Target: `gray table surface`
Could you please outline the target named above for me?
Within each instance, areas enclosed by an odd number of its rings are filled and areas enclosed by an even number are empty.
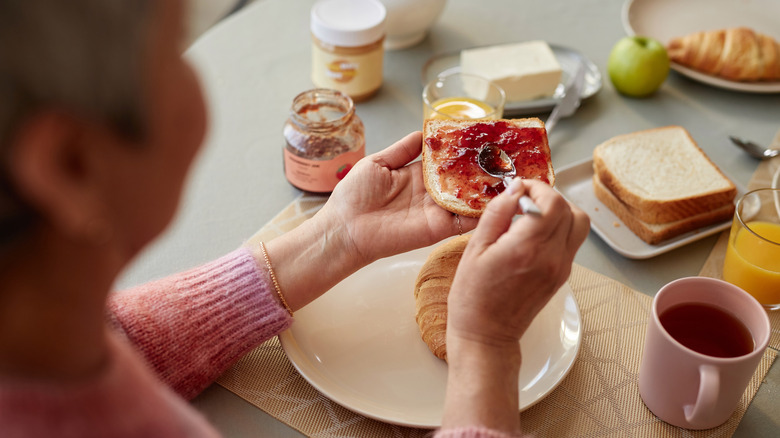
[[[259,0],[223,21],[197,40],[186,53],[201,76],[211,115],[211,124],[204,147],[194,167],[177,218],[163,237],[144,251],[117,282],[120,288],[157,278],[211,260],[237,247],[301,193],[287,183],[282,171],[282,128],[293,96],[313,87],[310,78],[309,10],[314,0]],[[416,47],[386,53],[383,86],[377,96],[357,106],[357,112],[366,126],[367,154],[378,151],[422,125],[421,70],[426,61],[434,55],[475,46],[539,39],[578,50],[598,66],[605,78],[601,91],[585,101],[574,117],[561,120],[549,139],[556,169],[590,157],[594,146],[617,134],[672,124],[684,125],[711,158],[733,179],[745,186],[758,163],[730,145],[727,136],[735,133],[768,144],[780,127],[780,95],[761,95],[733,92],[700,84],[672,72],[660,91],[650,99],[628,99],[618,94],[606,77],[606,62],[612,45],[625,34],[621,22],[622,0],[555,1],[551,0],[450,0],[428,37]],[[712,236],[649,260],[632,260],[619,255],[592,232],[576,257],[577,263],[622,282],[650,296],[672,279],[697,274],[716,240]],[[228,437],[271,436],[302,436],[220,386],[214,384],[192,402]],[[741,437],[777,436],[780,427],[780,366],[774,364],[734,436]]]

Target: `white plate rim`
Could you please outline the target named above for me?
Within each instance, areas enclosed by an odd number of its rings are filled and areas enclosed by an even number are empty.
[[[440,418],[412,419],[413,415],[390,415],[370,403],[363,403],[334,388],[301,348],[296,339],[293,326],[278,336],[282,347],[291,363],[304,379],[316,389],[331,400],[352,411],[376,420],[407,427],[434,428],[440,427]],[[553,372],[552,379],[547,381],[547,385],[540,388],[532,387],[539,391],[525,398],[521,390],[520,411],[527,409],[540,401],[559,386],[574,366],[581,347],[583,333],[582,316],[571,287],[567,281],[550,301],[558,300],[561,308],[561,324],[557,324],[575,338],[573,345],[564,346],[561,339],[564,356],[560,358],[559,362],[545,365]],[[433,247],[423,249],[426,255],[420,260],[420,265]],[[446,363],[433,358],[444,367],[446,376]],[[531,353],[524,350],[524,358],[530,357]],[[328,293],[338,292],[338,285]],[[299,310],[296,314],[296,319],[303,316]],[[545,379],[537,376],[537,380],[544,383]],[[397,256],[403,260],[408,253]],[[373,400],[381,406],[382,400]],[[442,410],[444,387],[442,387]],[[426,348],[426,354],[433,356]],[[422,342],[418,333],[418,342]],[[529,330],[536,324],[536,319]],[[416,324],[412,319],[412,324]]]
[[[764,82],[755,83],[732,81],[699,72],[674,62],[671,62],[671,68],[677,72],[693,80],[715,87],[735,91],[760,94],[767,94],[780,93],[780,81]],[[631,8],[635,5],[641,2],[650,2],[653,0],[626,0],[623,5],[621,16],[623,27],[626,33],[630,36],[638,35],[631,20]],[[676,3],[680,7],[685,7],[685,1],[680,1]],[[706,24],[702,26],[702,30],[710,28]],[[657,38],[657,35],[644,35]],[[666,44],[666,40],[661,42]]]
[[[590,218],[591,229],[609,246],[618,253],[628,258],[635,259],[648,259],[712,235],[729,228],[732,224],[732,219],[688,232],[655,245],[648,244],[635,235],[611,210],[596,197],[590,184],[590,190],[584,194],[588,197],[586,206],[582,198],[571,196],[570,188],[573,184],[566,179],[577,172],[585,174],[583,178],[576,179],[576,184],[586,179],[590,182],[593,175],[592,158],[587,158],[563,167],[556,171],[555,189],[568,200],[584,210]],[[736,199],[745,192],[744,188],[731,179],[737,188]],[[621,226],[616,230],[613,225],[617,221]],[[594,204],[598,211],[594,211]]]
[[[562,96],[565,85],[569,77],[573,76],[575,72],[569,65],[565,57],[573,57],[580,61],[586,70],[585,82],[580,94],[583,100],[592,97],[602,88],[602,74],[596,65],[579,51],[560,45],[548,43],[561,64],[563,75],[553,97],[535,99],[526,101],[506,102],[504,110],[505,114],[512,115],[530,114],[542,112],[552,109],[559,101]],[[423,86],[436,77],[444,73],[460,72],[459,59],[460,51],[475,48],[490,47],[495,45],[471,47],[455,51],[442,53],[431,56],[423,65],[421,78]],[[431,69],[435,62],[445,62],[448,66],[445,70],[433,71]]]

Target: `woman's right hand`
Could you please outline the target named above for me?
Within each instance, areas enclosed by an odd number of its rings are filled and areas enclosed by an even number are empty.
[[[588,234],[589,220],[584,212],[568,202],[548,185],[534,180],[514,180],[510,189],[489,203],[461,259],[448,300],[448,333],[487,343],[516,343],[537,314],[568,278],[575,254]],[[542,215],[525,215],[512,222],[517,212],[519,197],[527,193],[540,207]]]
[[[483,427],[513,434],[520,433],[518,385],[521,356],[519,340],[533,319],[568,278],[574,256],[588,233],[589,219],[581,210],[566,201],[548,185],[540,182],[515,180],[509,189],[491,201],[480,219],[460,261],[448,299],[447,343],[448,369],[447,390],[442,428]],[[542,210],[542,216],[526,215],[513,221],[518,209],[518,202],[521,194],[528,194]]]

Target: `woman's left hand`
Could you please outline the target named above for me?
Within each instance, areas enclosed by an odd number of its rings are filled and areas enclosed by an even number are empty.
[[[427,193],[423,182],[422,165],[420,161],[411,162],[420,155],[422,148],[422,133],[414,132],[382,151],[369,156],[360,161],[336,187],[329,200],[318,215],[326,216],[326,221],[336,221],[351,241],[350,247],[356,251],[355,256],[367,263],[380,258],[431,245],[447,237],[472,230],[477,225],[477,219],[454,215],[436,204]]]
[[[380,258],[431,245],[449,236],[468,231],[476,227],[477,219],[458,217],[438,206],[427,193],[423,181],[421,162],[411,162],[420,155],[422,148],[421,132],[414,132],[382,151],[361,159],[337,186],[324,206],[314,217],[287,233],[266,243],[267,251],[273,261],[276,276],[290,307],[294,310],[301,308],[362,267]],[[259,246],[250,246],[259,265],[265,266],[264,255]]]

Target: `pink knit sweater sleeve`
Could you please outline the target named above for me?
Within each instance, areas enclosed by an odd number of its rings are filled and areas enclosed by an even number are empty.
[[[275,298],[275,292],[267,271],[259,266],[248,250],[240,249],[203,266],[128,290],[111,294],[108,305],[110,323],[126,336],[164,382],[185,398],[192,398],[204,389],[237,360],[256,346],[290,326],[292,319]]]

